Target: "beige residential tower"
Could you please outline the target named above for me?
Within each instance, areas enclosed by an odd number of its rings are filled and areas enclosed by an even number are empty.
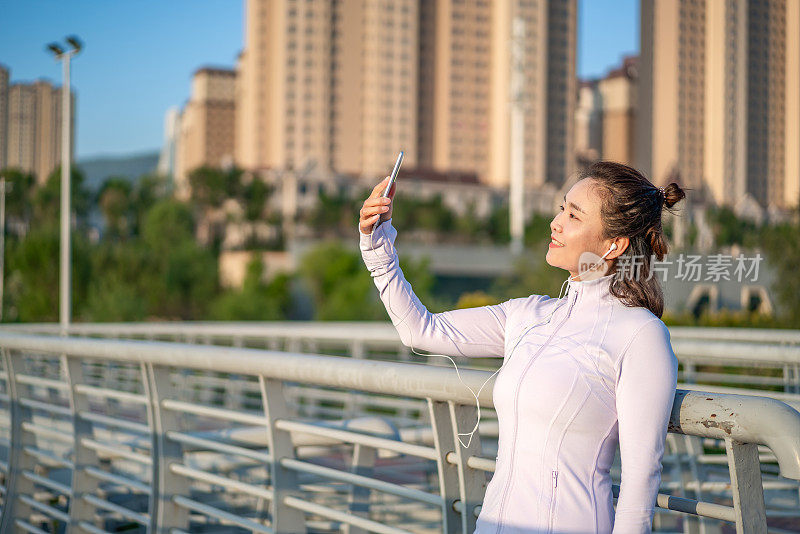
[[[293,2],[286,0],[246,0],[245,48],[237,63],[236,162],[246,168],[307,168],[374,177],[386,172],[401,148],[406,153],[404,168],[429,168],[439,171],[475,172],[486,184],[505,185],[509,180],[512,138],[510,133],[512,20],[524,21],[522,73],[525,89],[522,98],[524,114],[524,174],[530,187],[550,182],[560,185],[572,170],[577,0],[508,1],[402,0],[387,2],[360,0]]]
[[[185,198],[189,195],[188,176],[195,169],[202,166],[217,167],[234,164],[235,131],[234,127],[235,113],[235,74],[233,70],[214,68],[201,68],[193,74],[191,97],[181,113],[175,167],[175,179],[176,195],[180,198]]]
[[[797,206],[800,193],[800,2],[792,0],[745,0],[734,2],[695,0],[656,1],[642,0],[641,85],[641,108],[652,110],[640,118],[640,135],[646,144],[637,155],[639,163],[660,184],[672,176],[679,176],[682,184],[695,189],[695,197],[735,208],[742,213],[779,210]]]
[[[61,88],[52,86],[48,81],[39,80],[31,84],[16,83],[7,87],[7,118],[4,127],[0,127],[0,132],[3,136],[0,145],[5,147],[3,162],[4,166],[17,168],[34,174],[38,183],[43,183],[61,162],[61,121],[62,101]],[[3,95],[3,90],[0,86],[0,99]],[[73,93],[72,103],[73,111],[75,102]],[[74,130],[74,118],[71,125]],[[74,151],[74,144],[70,148]]]

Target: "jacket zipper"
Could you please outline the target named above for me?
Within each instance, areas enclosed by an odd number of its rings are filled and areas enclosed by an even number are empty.
[[[548,529],[548,533],[551,534],[553,530],[553,520],[555,513],[555,501],[558,475],[558,471],[554,470],[552,472],[552,479],[550,501],[549,508],[550,508]]]
[[[499,534],[503,526],[503,513],[507,496],[513,475],[513,467],[518,429],[518,405],[519,393],[522,381],[530,367],[539,355],[550,342],[561,327],[569,317],[572,309],[577,299],[578,295],[577,290],[575,296],[570,305],[564,318],[558,325],[550,335],[547,340],[527,363],[521,374],[516,386],[514,401],[514,428],[513,437],[511,441],[511,447],[509,463],[509,474],[501,496],[500,507],[498,513],[498,526],[495,534]]]

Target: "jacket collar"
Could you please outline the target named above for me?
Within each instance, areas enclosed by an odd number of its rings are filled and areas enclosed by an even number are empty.
[[[587,302],[591,301],[595,302],[601,300],[610,294],[610,285],[616,275],[612,273],[596,279],[583,281],[571,280],[568,283],[568,294],[576,294],[576,301],[582,301]]]

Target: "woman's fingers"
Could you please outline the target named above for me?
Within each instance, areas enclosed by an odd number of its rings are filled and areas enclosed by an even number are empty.
[[[376,214],[384,213],[388,211],[389,207],[384,204],[377,204],[379,205],[367,206],[365,205],[360,212],[360,216],[363,220],[363,218],[370,217]]]
[[[381,214],[374,214],[376,215],[366,217],[362,216],[359,224],[360,230],[363,234],[367,234],[371,233],[373,225],[377,222]]]
[[[369,198],[375,198],[381,196],[387,184],[390,177],[387,176],[379,183],[374,187],[371,194]]]
[[[382,205],[387,205],[391,202],[391,198],[381,197],[370,198],[366,199],[363,205],[367,207]]]
[[[366,213],[370,210],[374,210],[382,208],[390,205],[392,199],[377,198],[363,204],[361,212],[362,214]]]
[[[395,184],[393,184],[388,197],[383,197],[382,195],[391,177],[388,176],[374,187],[369,197],[365,200],[359,213],[359,225],[363,233],[369,233],[372,227],[382,216],[384,221],[389,218],[391,211],[392,197],[394,196]]]

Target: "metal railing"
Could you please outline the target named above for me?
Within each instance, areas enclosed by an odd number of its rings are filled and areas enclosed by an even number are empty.
[[[384,359],[391,357],[406,361],[421,361],[418,356],[411,356],[390,323],[378,322],[181,322],[177,323],[88,323],[70,325],[69,334],[73,336],[174,341],[279,350],[345,354],[358,358],[368,358],[372,355]],[[671,342],[681,364],[679,379],[686,385],[700,384],[717,392],[745,393],[750,390],[763,392],[800,408],[800,330],[729,328],[670,327]],[[31,333],[59,334],[58,324],[37,324],[6,324],[1,329]],[[496,364],[491,360],[464,359],[459,362],[471,367],[477,362],[486,368]]]
[[[487,455],[480,442],[491,433],[486,425],[468,450],[457,446],[457,434],[472,427],[476,414],[473,398],[449,368],[285,352],[173,343],[69,338],[0,332],[2,359],[0,406],[6,408],[6,457],[0,467],[3,509],[0,531],[53,532],[63,530],[96,533],[135,528],[148,532],[219,532],[223,528],[265,533],[342,530],[348,533],[473,532],[488,474],[494,471],[494,455]],[[732,505],[660,494],[656,503],[663,509],[736,523],[737,532],[765,532],[767,516],[763,488],[772,480],[783,483],[800,480],[800,413],[775,399],[678,390],[670,423],[670,434],[722,440],[725,445]],[[221,403],[199,402],[198,382],[186,388],[186,373],[214,373],[231,383],[257,384],[256,409],[230,408]],[[365,404],[383,406],[387,417],[345,418],[347,396],[355,390]],[[313,418],[300,416],[302,406],[316,403],[313,391],[331,393],[321,398],[332,412]],[[416,414],[417,427],[399,428],[392,423],[398,407]],[[461,375],[476,391],[489,373],[470,369]],[[762,460],[776,462],[778,470],[762,486]],[[380,405],[385,400],[413,401],[412,405]],[[481,404],[491,406],[491,391],[483,390]]]

